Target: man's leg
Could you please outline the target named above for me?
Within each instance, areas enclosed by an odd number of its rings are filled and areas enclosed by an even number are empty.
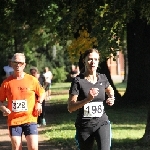
[[[46,95],[45,100],[50,100],[51,99],[50,95],[51,95],[50,85],[51,87],[50,83],[47,83],[45,90],[46,91]]]
[[[28,124],[24,124],[24,132],[27,142],[28,150],[38,150],[38,133],[37,124],[35,123],[30,123]]]
[[[10,139],[11,137],[12,150],[22,150],[22,138],[19,136],[11,136]]]
[[[27,135],[26,137],[28,150],[38,150],[38,135]]]
[[[40,116],[42,115],[38,116],[37,121],[37,126],[40,127],[42,122],[41,123],[42,119],[42,116]],[[43,110],[42,109],[42,111],[43,111]]]
[[[10,126],[9,129],[10,137],[12,146],[12,150],[22,150],[22,127],[20,126]]]
[[[41,123],[42,125],[46,125],[45,114],[45,100],[43,100],[42,105],[42,112],[40,116],[41,116]]]
[[[51,98],[51,84],[50,82],[48,89],[48,96],[50,100]]]

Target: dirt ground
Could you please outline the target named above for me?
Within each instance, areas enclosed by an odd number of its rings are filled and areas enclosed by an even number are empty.
[[[7,122],[7,117],[3,117],[1,111],[0,114],[0,150],[11,150],[11,144],[10,139],[8,133],[6,122]],[[61,149],[51,144],[50,141],[41,133],[47,128],[49,127],[41,127],[37,129],[39,130],[39,150],[57,150]],[[23,136],[23,150],[27,150],[26,141],[24,135]],[[45,120],[47,121],[47,124],[49,124],[49,120]],[[50,104],[46,103],[47,106],[49,105]],[[47,107],[45,107],[47,108],[49,107]]]

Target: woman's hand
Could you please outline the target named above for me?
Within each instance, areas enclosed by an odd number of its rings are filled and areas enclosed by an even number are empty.
[[[115,98],[116,97],[111,97],[112,98],[108,98],[106,101],[106,103],[110,106],[112,106],[114,104]]]
[[[99,89],[97,88],[91,88],[88,94],[88,97],[89,101],[93,100],[95,96],[96,97],[98,95],[99,91]]]

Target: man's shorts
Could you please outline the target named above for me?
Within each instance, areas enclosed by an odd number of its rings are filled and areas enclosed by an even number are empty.
[[[45,89],[45,91],[49,91],[47,90],[51,89],[51,83],[48,83]]]
[[[9,130],[10,136],[22,136],[22,134],[23,132],[25,136],[30,135],[38,135],[37,123],[36,125],[36,123],[27,123],[25,124],[13,126],[9,126]]]

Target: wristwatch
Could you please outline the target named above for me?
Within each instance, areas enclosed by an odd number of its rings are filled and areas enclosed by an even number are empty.
[[[43,103],[40,101],[36,101],[41,104]]]

